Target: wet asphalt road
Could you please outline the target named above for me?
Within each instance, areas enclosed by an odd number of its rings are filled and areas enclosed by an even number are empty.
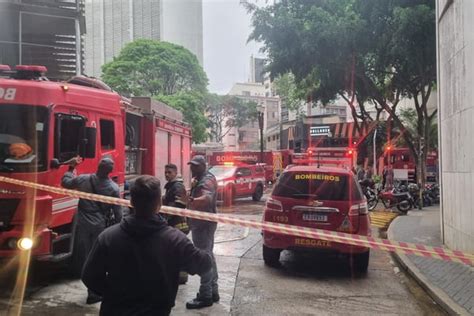
[[[357,276],[352,274],[346,261],[342,258],[311,254],[282,253],[282,265],[280,269],[269,268],[264,265],[261,252],[262,246],[260,231],[245,228],[220,224],[217,231],[215,251],[219,273],[219,281],[221,301],[211,307],[197,311],[186,311],[185,302],[195,296],[199,286],[199,277],[195,276],[191,277],[186,285],[180,286],[176,303],[171,315],[368,315],[440,315],[444,314],[420,288],[400,271],[389,254],[381,251],[371,251],[369,270],[367,276]],[[33,267],[22,308],[22,315],[94,315],[98,313],[99,304],[85,305],[86,289],[79,280],[71,278],[62,266],[38,265]],[[12,304],[10,298],[14,273],[2,267],[3,273],[0,277],[0,315],[8,315],[13,313],[18,305]],[[264,202],[257,203],[243,199],[237,201],[233,208],[219,208],[224,212],[244,218],[260,220]]]

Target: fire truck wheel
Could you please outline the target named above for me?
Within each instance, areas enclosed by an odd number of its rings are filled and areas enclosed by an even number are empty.
[[[370,251],[369,251],[362,253],[354,254],[350,257],[350,261],[351,267],[355,272],[363,274],[367,273],[369,263]]]
[[[260,201],[263,195],[263,186],[260,184],[258,184],[252,196],[253,201]]]
[[[263,256],[264,262],[267,266],[274,267],[279,267],[280,265],[280,260],[279,262],[280,257],[281,249],[277,249],[266,247],[268,246],[263,245]]]
[[[232,206],[234,198],[234,190],[233,186],[229,185],[230,186],[225,187],[223,194],[223,205],[227,207]]]

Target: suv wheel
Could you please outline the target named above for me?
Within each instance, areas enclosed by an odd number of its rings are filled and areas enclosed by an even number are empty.
[[[234,188],[230,185],[226,187],[225,188],[223,194],[223,205],[227,207],[232,206],[234,198]]]
[[[263,186],[260,184],[258,184],[252,196],[253,201],[260,201],[263,195]]]
[[[279,260],[280,258],[281,249],[276,249],[270,248],[264,245],[263,246],[263,256],[264,262],[267,266],[274,267],[278,267],[280,264]]]
[[[369,263],[370,251],[371,250],[368,251],[363,253],[353,254],[350,258],[351,266],[355,272],[363,274],[367,273]]]

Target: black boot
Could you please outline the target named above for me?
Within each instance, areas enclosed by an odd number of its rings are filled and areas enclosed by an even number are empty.
[[[186,304],[186,308],[189,309],[198,309],[206,307],[209,307],[213,305],[213,297],[209,298],[204,298],[200,297],[199,292],[196,297],[192,300],[187,302]]]
[[[94,304],[99,302],[102,301],[102,297],[94,293],[90,292],[88,295],[86,302],[86,304]]]

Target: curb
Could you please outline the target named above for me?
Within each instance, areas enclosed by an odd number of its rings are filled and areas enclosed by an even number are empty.
[[[432,299],[437,303],[447,312],[451,315],[464,315],[468,316],[471,315],[468,311],[459,305],[441,289],[430,282],[425,276],[407,256],[403,254],[395,253],[391,253],[397,260],[406,272],[407,271],[423,289],[425,289]],[[387,238],[391,240],[393,239],[392,225],[396,224],[399,219],[397,216],[391,223],[387,231]]]

